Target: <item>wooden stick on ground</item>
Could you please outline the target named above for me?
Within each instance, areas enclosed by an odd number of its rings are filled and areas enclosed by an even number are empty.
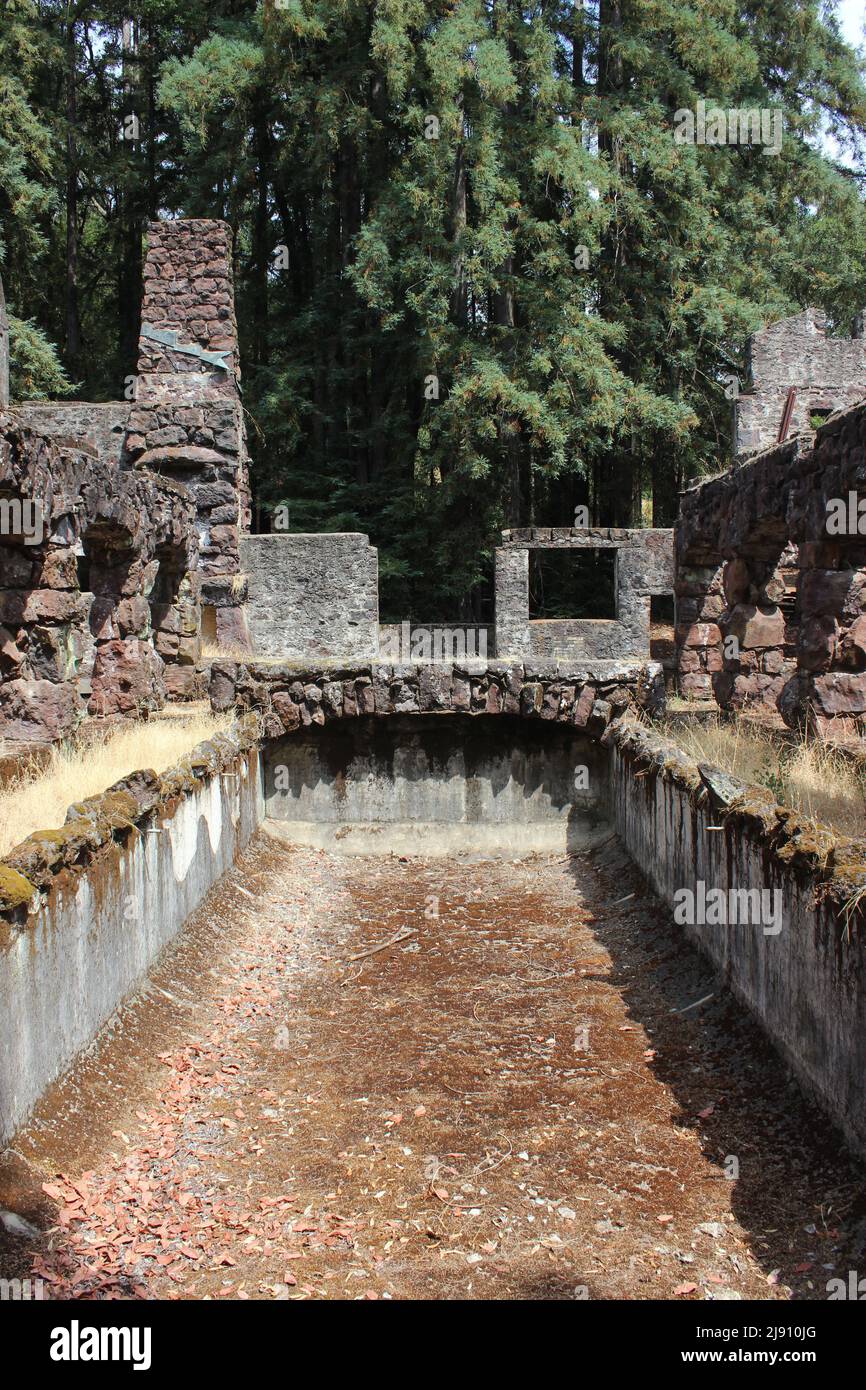
[[[351,962],[360,960],[382,951],[390,947],[403,941],[416,934],[416,929],[411,928],[396,935],[387,941],[355,955],[351,956],[347,959]]]

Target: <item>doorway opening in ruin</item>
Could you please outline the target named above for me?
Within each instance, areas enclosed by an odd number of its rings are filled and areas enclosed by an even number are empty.
[[[529,597],[529,620],[574,619],[616,620],[616,552],[615,548],[579,549],[534,549],[530,554]]]

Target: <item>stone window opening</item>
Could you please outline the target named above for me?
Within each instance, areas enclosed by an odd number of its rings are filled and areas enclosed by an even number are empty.
[[[675,605],[673,593],[650,594],[650,628],[649,651],[651,660],[659,662],[663,665],[666,689],[672,693],[675,689],[677,668],[675,630]]]
[[[675,619],[674,608],[674,596],[670,593],[650,595],[650,615],[651,623],[663,625],[673,625]]]
[[[216,608],[212,605],[201,605],[201,636],[202,644],[215,648],[218,646],[217,623],[217,615]]]
[[[530,550],[529,597],[529,621],[553,621],[565,619],[616,621],[616,549],[608,547]]]

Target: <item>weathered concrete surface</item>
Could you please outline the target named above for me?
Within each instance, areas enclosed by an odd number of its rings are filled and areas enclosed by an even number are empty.
[[[368,661],[378,653],[378,554],[364,535],[353,533],[326,533],[243,536],[240,545],[241,564],[248,581],[247,617],[255,656],[289,660],[320,660],[335,659],[347,664]]]
[[[866,1150],[866,932],[861,911],[846,913],[846,903],[866,886],[866,842],[847,839],[776,805],[771,794],[696,765],[672,745],[643,729],[622,727],[611,736],[610,813],[620,839],[662,899],[671,906],[682,889],[763,890],[779,893],[780,929],[770,934],[752,921],[729,921],[719,925],[687,923],[681,929],[718,967],[734,994],[744,1002],[800,1079],[820,1101],[857,1150]]]
[[[419,853],[433,855],[484,849],[504,853],[550,850],[573,851],[609,834],[599,806],[606,797],[607,755],[594,740],[566,726],[526,722],[516,717],[478,723],[467,716],[423,721],[417,716],[397,716],[386,721],[367,718],[336,726],[324,733],[316,727],[268,743],[263,750],[266,816],[284,824],[285,837],[294,843],[323,844],[350,853]]]
[[[31,835],[0,866],[0,1015],[3,1019],[4,1046],[0,1060],[0,1143],[9,1138],[44,1091],[92,1038],[248,841],[261,819],[263,806],[255,734],[246,729],[235,740],[224,735],[194,750],[185,762],[159,779],[152,773],[135,774],[105,794],[72,807],[63,830]]]

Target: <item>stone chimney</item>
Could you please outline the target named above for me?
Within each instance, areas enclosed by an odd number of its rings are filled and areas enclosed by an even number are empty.
[[[246,439],[240,389],[240,372],[232,270],[232,232],[227,223],[203,218],[149,223],[135,402],[128,419],[126,451],[130,464],[174,477],[188,488],[196,502],[199,537],[202,614],[204,634],[226,648],[250,649],[244,614],[245,579],[240,570],[239,537],[250,530],[250,496]]]

